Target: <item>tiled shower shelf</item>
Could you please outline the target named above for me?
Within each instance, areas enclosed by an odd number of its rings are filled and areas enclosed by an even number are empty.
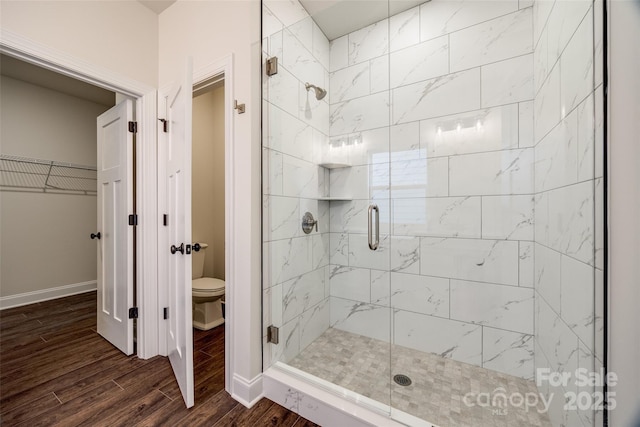
[[[351,166],[350,164],[342,163],[320,163],[319,166],[329,169],[346,168]]]
[[[323,201],[351,201],[353,200],[352,197],[318,197],[318,200]]]

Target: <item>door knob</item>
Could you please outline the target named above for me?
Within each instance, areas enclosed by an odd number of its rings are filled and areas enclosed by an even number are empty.
[[[176,252],[181,252],[179,253],[184,254],[184,243],[181,243],[179,247],[174,246],[176,245],[171,245],[171,246],[170,250],[172,254],[176,254]]]
[[[200,251],[201,247],[202,246],[198,243],[194,243],[192,247],[193,251],[198,252]]]
[[[91,236],[90,234],[91,239],[101,239],[101,233],[99,232],[95,233],[97,234],[91,233]]]

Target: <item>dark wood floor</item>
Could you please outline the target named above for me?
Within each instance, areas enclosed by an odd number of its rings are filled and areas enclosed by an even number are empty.
[[[84,294],[0,311],[0,423],[5,426],[21,425],[36,426],[62,425],[155,426],[292,426],[299,427],[316,425],[271,401],[263,399],[249,410],[235,401],[224,389],[224,325],[207,332],[194,330],[195,406],[189,410],[185,408],[177,383],[174,378],[168,359],[160,356],[146,360],[125,356],[96,333],[96,293]]]

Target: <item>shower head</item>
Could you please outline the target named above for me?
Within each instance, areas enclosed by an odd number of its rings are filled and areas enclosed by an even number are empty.
[[[321,100],[326,96],[327,92],[326,90],[318,87],[312,84],[306,83],[305,82],[305,87],[308,92],[312,87],[315,91],[315,95],[317,100]]]

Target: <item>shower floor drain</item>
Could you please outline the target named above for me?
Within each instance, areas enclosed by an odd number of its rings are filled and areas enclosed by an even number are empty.
[[[398,374],[393,377],[394,382],[401,386],[407,386],[411,385],[412,381],[411,380],[408,376],[402,374]]]

